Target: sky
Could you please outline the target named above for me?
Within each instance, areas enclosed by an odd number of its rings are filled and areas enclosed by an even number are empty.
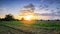
[[[60,0],[0,0],[0,18],[4,17],[6,14],[10,14],[14,15],[15,18],[19,18],[19,13],[21,12],[20,9],[21,9],[25,6],[31,4],[33,4],[35,8],[35,13],[39,13],[42,17],[46,16],[45,19],[47,17],[49,19],[60,19]]]

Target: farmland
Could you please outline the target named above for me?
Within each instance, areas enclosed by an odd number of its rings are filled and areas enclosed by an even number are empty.
[[[53,20],[49,21],[41,21],[37,20],[39,21],[35,21],[35,23],[31,24],[25,24],[20,21],[0,21],[0,34],[60,34],[60,21],[51,21]],[[29,23],[29,22],[28,21],[28,23]]]

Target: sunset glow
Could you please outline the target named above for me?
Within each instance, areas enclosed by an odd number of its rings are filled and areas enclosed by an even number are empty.
[[[31,15],[27,15],[27,17],[26,15],[24,19],[27,20],[32,20],[33,16]]]

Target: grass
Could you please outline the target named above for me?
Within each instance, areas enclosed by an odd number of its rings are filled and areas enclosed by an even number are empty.
[[[32,32],[30,31],[34,32],[38,32],[38,30],[40,34],[41,33],[54,31],[59,33],[60,29],[60,21],[35,21],[35,23],[30,25],[31,26],[24,26],[24,24],[20,21],[0,21],[0,33],[1,34],[1,32],[5,31],[8,32],[5,30],[11,30],[11,32],[14,31],[15,32],[16,31],[18,30],[14,30],[10,28],[2,27],[1,26],[1,25],[5,26],[5,25],[10,27],[11,25],[14,29],[14,27],[18,27],[18,29],[20,29],[27,32]],[[41,27],[48,27],[46,28],[39,28]],[[53,27],[53,29],[50,28]],[[29,23],[29,22],[28,21],[28,23]],[[55,28],[57,29],[54,29]],[[17,33],[18,32],[16,32],[16,33]],[[53,32],[53,33],[54,33],[55,32]],[[15,28],[15,29],[16,29],[16,28]]]
[[[0,25],[6,25],[9,26],[7,25],[15,26],[19,26],[23,24],[19,21],[2,21],[1,23],[0,21]]]
[[[32,26],[38,26],[41,27],[39,26],[44,27],[54,27],[59,28],[60,26],[60,21],[35,21],[37,22],[31,25]],[[12,26],[19,26],[24,24],[20,21],[2,21],[1,23],[0,21],[0,25],[6,25],[9,26],[7,25]]]
[[[39,21],[34,24],[32,25],[34,26],[38,26],[49,27],[60,27],[60,21]]]

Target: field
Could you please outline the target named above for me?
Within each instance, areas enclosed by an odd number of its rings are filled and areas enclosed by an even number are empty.
[[[35,23],[31,24],[25,24],[20,21],[0,21],[0,34],[60,34],[60,21],[51,21],[53,20],[49,21],[41,21],[37,20],[39,21],[35,21]],[[29,22],[28,21],[28,23],[29,23]]]

